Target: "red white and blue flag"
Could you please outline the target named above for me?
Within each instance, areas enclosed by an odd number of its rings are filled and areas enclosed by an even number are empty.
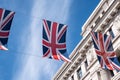
[[[111,36],[109,36],[105,34],[95,32],[91,32],[91,34],[94,46],[96,54],[97,54],[97,56],[102,68],[106,69],[113,70],[115,69],[119,71],[120,69],[120,64],[117,58],[115,51],[114,52],[111,40]]]
[[[62,24],[60,24],[56,22],[52,22],[47,20],[43,20],[43,37],[42,41],[43,47],[43,57],[46,57],[51,58],[57,60],[61,60],[69,62],[71,61],[67,58],[66,53],[67,55],[66,50],[66,36],[67,26]]]
[[[7,44],[10,31],[11,24],[14,16],[15,12],[14,12],[0,8],[0,50],[9,50],[4,46]]]

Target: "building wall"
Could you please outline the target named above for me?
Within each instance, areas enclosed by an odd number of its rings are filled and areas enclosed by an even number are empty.
[[[83,26],[81,36],[82,34],[83,38],[76,47],[73,51],[70,56],[70,58],[72,61],[71,63],[67,63],[65,62],[58,71],[54,77],[53,80],[120,80],[120,72],[118,72],[115,70],[113,71],[105,70],[101,68],[96,55],[92,42],[90,35],[91,30],[98,32],[100,31],[109,35],[112,35],[112,41],[115,52],[116,51],[119,61],[120,61],[120,26],[120,0],[101,0],[101,1],[91,15]]]

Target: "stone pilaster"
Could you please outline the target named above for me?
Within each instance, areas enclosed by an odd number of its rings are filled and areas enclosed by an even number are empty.
[[[109,71],[103,69],[102,68],[100,72],[101,78],[101,80],[111,80],[110,77],[111,77]]]
[[[82,74],[85,74],[86,72],[86,66],[85,62],[82,62],[81,65]]]
[[[74,76],[74,80],[79,80],[79,76],[77,72],[78,71],[75,71]]]

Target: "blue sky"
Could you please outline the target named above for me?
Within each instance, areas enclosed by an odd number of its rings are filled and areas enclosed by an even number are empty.
[[[75,47],[81,39],[83,37],[80,35],[82,26],[89,16],[99,2],[99,0],[51,0],[0,0],[0,7],[6,9],[16,12],[12,24],[9,38],[8,43],[8,51],[0,51],[0,80],[52,80],[52,78],[63,63],[63,61],[57,61],[45,58],[42,58],[42,46],[41,42],[42,36],[42,19],[46,19],[49,20],[54,21],[68,25],[66,40],[68,53],[70,54]]]

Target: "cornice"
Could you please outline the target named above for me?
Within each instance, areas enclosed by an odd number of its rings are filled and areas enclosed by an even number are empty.
[[[93,19],[94,17],[95,19],[95,17],[103,5],[105,4],[106,0],[103,0],[101,1],[100,2],[96,8],[95,9],[87,20],[84,24],[82,28],[82,31],[81,36],[84,32],[84,31],[89,24],[89,22],[90,24]]]

